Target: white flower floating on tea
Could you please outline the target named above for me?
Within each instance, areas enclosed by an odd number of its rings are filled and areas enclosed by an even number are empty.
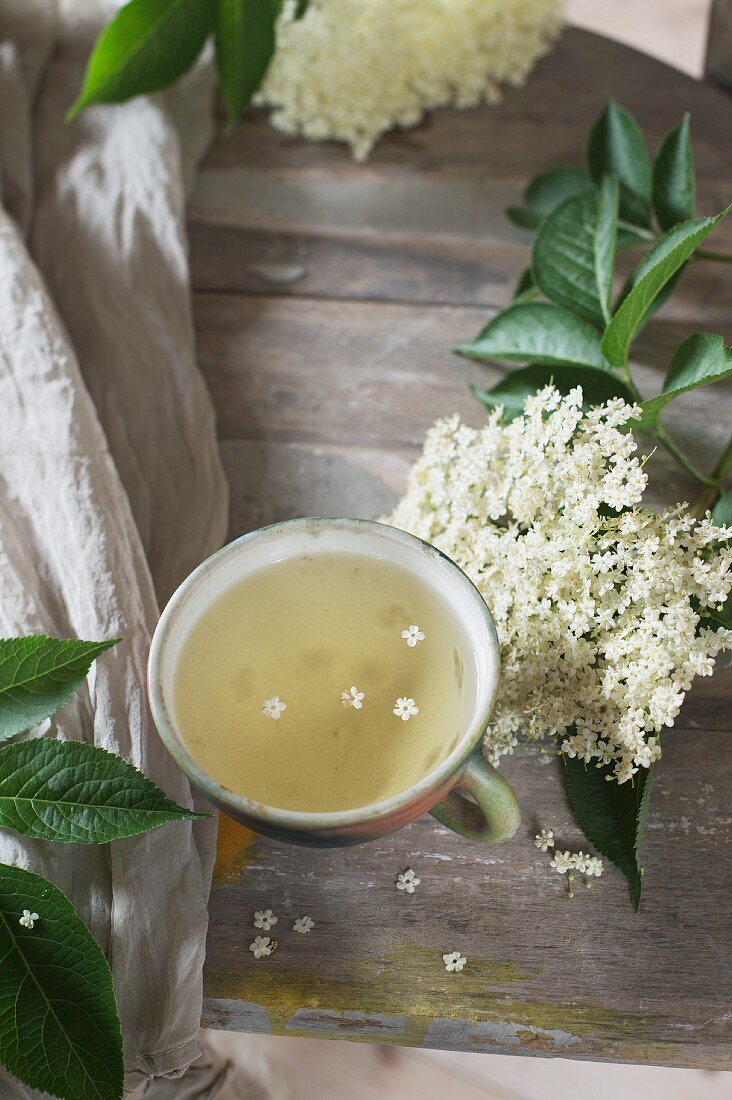
[[[408,721],[411,717],[419,714],[419,709],[412,698],[401,697],[396,700],[396,702],[392,713],[404,721]]]
[[[426,636],[417,625],[412,625],[401,632],[401,637],[406,640],[408,646],[413,648],[421,641],[425,639]]]
[[[398,874],[395,885],[398,890],[411,894],[415,891],[416,887],[420,884],[421,880],[416,874],[414,870],[410,868],[403,872]]]
[[[309,915],[304,916],[296,919],[293,925],[293,931],[298,933],[305,934],[309,933],[313,928],[315,923]]]
[[[39,919],[39,914],[24,908],[23,914],[19,919],[19,924],[24,927],[33,930],[35,922]]]
[[[254,915],[254,927],[268,931],[278,922],[278,918],[270,908],[263,911],[256,911]]]
[[[365,696],[363,692],[359,692],[355,685],[348,691],[342,692],[341,697],[342,703],[345,708],[362,709],[363,704],[363,700]]]
[[[279,720],[282,714],[286,709],[286,704],[280,700],[279,696],[275,696],[270,699],[265,700],[262,706],[262,713],[266,716],[270,717],[275,720]]]
[[[446,972],[458,972],[462,971],[468,960],[460,951],[453,951],[442,956]]]
[[[257,936],[249,946],[249,949],[253,954],[256,959],[269,956],[275,951],[277,946],[276,942],[267,937]]]

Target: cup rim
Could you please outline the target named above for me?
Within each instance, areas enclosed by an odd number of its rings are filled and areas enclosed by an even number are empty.
[[[151,641],[147,673],[148,698],[154,723],[166,748],[190,780],[211,800],[233,816],[259,822],[264,826],[296,832],[326,832],[363,825],[390,817],[412,803],[419,803],[428,792],[445,786],[467,760],[478,745],[490,718],[498,689],[501,665],[500,647],[493,619],[485,601],[471,580],[455,562],[435,546],[399,528],[376,521],[355,518],[318,516],[292,519],[270,524],[246,533],[227,544],[197,566],[175,590],[160,617]],[[174,628],[177,617],[202,579],[229,558],[238,554],[252,542],[280,531],[310,531],[323,528],[367,529],[377,536],[396,541],[430,557],[437,567],[456,575],[470,601],[479,613],[493,659],[490,666],[491,674],[479,697],[470,725],[458,744],[440,765],[412,786],[386,799],[363,806],[339,811],[300,811],[271,806],[232,792],[204,771],[188,751],[177,731],[163,691],[162,660],[167,638]]]

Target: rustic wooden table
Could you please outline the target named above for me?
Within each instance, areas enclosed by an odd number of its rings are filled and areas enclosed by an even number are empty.
[[[717,211],[731,198],[732,100],[616,43],[571,30],[523,91],[509,91],[501,108],[435,113],[422,127],[387,137],[366,166],[355,166],[342,148],[287,139],[257,116],[215,146],[203,167],[189,214],[200,358],[217,406],[223,455],[232,487],[231,537],[274,520],[304,514],[380,515],[394,502],[430,422],[456,409],[477,424],[482,414],[468,393],[467,382],[491,383],[500,372],[452,357],[449,346],[470,336],[505,301],[528,255],[526,238],[502,214],[538,170],[579,160],[588,123],[612,95],[634,111],[654,142],[689,109],[692,113],[703,212]],[[504,765],[523,807],[523,826],[513,842],[489,849],[458,839],[427,816],[390,838],[349,850],[316,851],[279,845],[222,818],[208,944],[204,1021],[212,1027],[464,1049],[730,1068],[732,1005],[730,922],[732,746],[732,675],[722,671],[695,688],[674,731],[666,735],[651,804],[644,855],[647,868],[643,911],[633,913],[622,876],[614,869],[573,900],[531,841],[539,826],[553,827],[562,845],[579,846],[555,758],[525,748]],[[685,275],[677,295],[643,336],[644,378],[658,384],[671,350],[692,329],[729,332],[732,268],[700,263]],[[672,428],[707,463],[730,432],[732,388],[723,384],[713,393],[691,395]],[[253,911],[265,906],[279,913],[277,955],[257,962],[249,951]],[[687,498],[693,488],[656,455],[654,477],[665,498]],[[395,874],[412,865],[423,881],[411,897],[394,889]],[[471,960],[462,974],[445,974],[441,954],[460,948]],[[308,912],[317,924],[308,937],[291,933],[292,918]],[[732,245],[731,224],[716,233],[719,248]]]

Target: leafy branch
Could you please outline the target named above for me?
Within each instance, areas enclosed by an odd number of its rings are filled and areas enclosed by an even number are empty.
[[[476,396],[488,409],[503,404],[507,416],[520,415],[526,397],[551,381],[563,392],[582,385],[587,405],[618,397],[642,407],[641,426],[705,489],[696,508],[710,508],[723,491],[731,463],[729,445],[711,472],[701,471],[670,435],[660,417],[663,409],[680,395],[732,375],[732,351],[717,334],[695,333],[683,342],[672,357],[661,393],[644,400],[631,373],[633,343],[647,322],[673,292],[688,262],[700,260],[732,262],[732,256],[699,248],[731,208],[711,217],[694,217],[696,181],[688,115],[665,136],[652,164],[641,130],[632,115],[612,100],[592,126],[588,142],[586,167],[563,167],[539,175],[525,188],[524,205],[506,211],[515,224],[536,231],[530,265],[521,276],[511,305],[491,320],[473,341],[454,349],[467,358],[518,361],[526,364],[490,389],[475,391]],[[617,253],[624,248],[648,248],[613,302]]]
[[[118,1100],[123,1092],[122,1041],[112,975],[104,954],[64,894],[47,880],[22,868],[0,864],[0,955],[3,981],[0,985],[0,1063],[25,1084],[66,1100]],[[128,762],[103,749],[80,742],[36,737],[0,747],[0,827],[37,840],[66,843],[102,844],[147,831],[166,822],[204,817],[177,805]],[[0,640],[0,741],[7,740],[45,719],[66,703],[84,680],[94,659],[119,641],[91,642],[35,636]]]
[[[276,24],[282,8],[282,0],[130,0],[114,17],[98,38],[89,60],[79,96],[66,115],[69,121],[91,104],[123,102],[138,95],[159,91],[173,84],[193,66],[210,37],[214,37],[216,66],[230,128],[235,124],[263,80],[274,52],[276,43]],[[298,0],[292,16],[297,20],[305,14],[309,0]]]
[[[638,122],[624,108],[611,101],[590,129],[585,167],[562,167],[539,175],[525,188],[523,206],[509,208],[507,215],[517,225],[535,233],[530,264],[519,279],[512,303],[493,318],[472,341],[453,349],[460,355],[479,360],[498,360],[520,365],[488,390],[474,388],[475,397],[487,408],[502,407],[506,420],[523,414],[525,399],[551,382],[562,394],[581,386],[586,408],[618,397],[641,408],[640,428],[651,435],[703,489],[694,510],[699,517],[711,510],[714,523],[732,525],[732,490],[724,492],[732,465],[732,438],[710,472],[701,470],[670,435],[661,418],[666,407],[683,394],[732,376],[732,352],[720,335],[698,332],[688,336],[673,354],[660,393],[644,399],[632,373],[633,345],[642,328],[673,292],[688,263],[699,261],[732,263],[732,256],[700,247],[730,209],[711,217],[695,217],[696,181],[688,115],[665,136],[652,163]],[[653,769],[641,768],[631,782],[619,786],[607,765],[592,765],[564,757],[564,778],[575,819],[593,845],[626,874],[634,907],[640,906],[642,879],[639,855]],[[641,248],[646,251],[616,295],[618,251]],[[702,612],[700,627],[715,630],[732,627],[732,597],[723,607]]]

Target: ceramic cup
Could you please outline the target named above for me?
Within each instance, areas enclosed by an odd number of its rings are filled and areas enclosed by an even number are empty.
[[[242,536],[202,563],[180,586],[165,609],[153,637],[148,668],[148,688],[153,717],[163,741],[184,772],[224,812],[258,832],[289,842],[314,846],[339,846],[367,841],[403,827],[427,811],[454,832],[473,840],[494,844],[512,837],[518,829],[521,814],[512,788],[482,756],[481,743],[496,696],[500,671],[500,653],[495,627],[484,600],[463,572],[448,558],[432,546],[396,528],[374,522],[353,519],[305,518],[275,524]],[[335,812],[303,812],[271,807],[233,793],[204,772],[188,752],[176,728],[172,698],[175,669],[182,643],[207,606],[249,574],[267,565],[291,557],[320,553],[350,552],[378,558],[408,569],[448,601],[462,622],[470,644],[475,690],[471,717],[457,746],[431,773],[397,795],[372,805]],[[470,799],[457,791],[468,791]]]

